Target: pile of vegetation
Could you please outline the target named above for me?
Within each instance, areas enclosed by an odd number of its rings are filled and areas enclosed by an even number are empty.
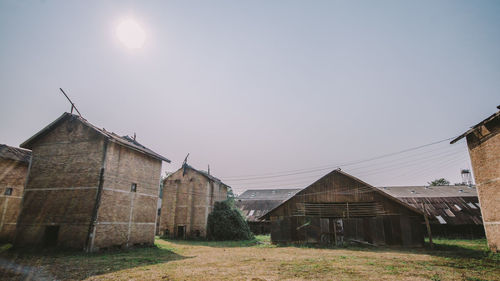
[[[234,205],[233,200],[229,199],[221,202],[215,202],[213,211],[208,215],[207,230],[207,238],[210,240],[250,240],[255,238],[249,227],[245,219],[240,212]]]

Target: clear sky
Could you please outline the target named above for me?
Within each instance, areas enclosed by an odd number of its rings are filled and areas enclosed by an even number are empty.
[[[330,166],[393,152],[456,136],[496,111],[500,99],[500,1],[50,1],[0,1],[0,143],[18,145],[71,107],[57,89],[61,86],[74,100],[84,117],[95,125],[123,135],[137,133],[137,140],[173,161],[163,168],[170,171],[178,169],[187,153],[191,154],[188,163],[203,170],[210,164],[211,172],[233,186],[238,193],[247,188],[274,188],[303,187],[329,170],[295,175],[245,180],[246,176]],[[460,169],[470,166],[465,142],[452,145],[446,142],[419,150],[343,169],[374,185],[399,185],[422,184],[441,176],[458,183]],[[145,44],[139,49],[127,49],[117,38],[117,25],[131,18],[145,33]]]

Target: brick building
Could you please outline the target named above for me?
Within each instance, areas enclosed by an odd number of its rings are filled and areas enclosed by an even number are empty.
[[[452,141],[452,144],[465,137],[466,138],[472,165],[480,203],[485,231],[489,247],[493,251],[500,251],[500,145],[500,106],[498,106],[499,111],[479,123]]]
[[[212,210],[215,202],[226,200],[229,186],[225,184],[219,179],[211,175],[207,172],[198,170],[186,164],[184,164],[180,169],[167,177],[164,181],[162,204],[160,219],[160,233],[169,237],[183,239],[187,238],[206,237],[207,221],[208,216]]]
[[[32,149],[32,161],[25,188],[22,208],[17,227],[15,245],[20,246],[36,245],[66,247],[91,251],[114,246],[126,247],[136,244],[153,244],[157,214],[157,205],[162,161],[171,162],[164,157],[139,144],[135,139],[127,136],[123,137],[96,127],[81,117],[68,113],[64,114],[25,142],[20,147]]]
[[[22,196],[25,182],[27,176],[29,164],[31,156],[31,151],[27,150],[0,144],[0,241],[12,241],[15,234],[16,225],[21,205]]]

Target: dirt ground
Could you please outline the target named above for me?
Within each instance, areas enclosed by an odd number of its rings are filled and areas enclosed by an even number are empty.
[[[436,250],[416,249],[411,250],[384,248],[357,248],[353,247],[329,249],[325,248],[297,247],[292,246],[280,247],[270,244],[268,236],[260,236],[256,241],[226,242],[180,241],[156,239],[156,247],[92,254],[69,252],[19,252],[7,249],[0,251],[0,275],[6,280],[136,280],[320,280],[500,280],[500,256],[486,251],[484,240],[437,240]]]

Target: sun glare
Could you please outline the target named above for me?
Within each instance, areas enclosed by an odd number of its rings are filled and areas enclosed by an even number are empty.
[[[131,19],[127,19],[119,23],[117,27],[116,32],[118,38],[127,48],[132,49],[139,49],[143,47],[146,37],[145,33],[141,26],[135,21]]]

